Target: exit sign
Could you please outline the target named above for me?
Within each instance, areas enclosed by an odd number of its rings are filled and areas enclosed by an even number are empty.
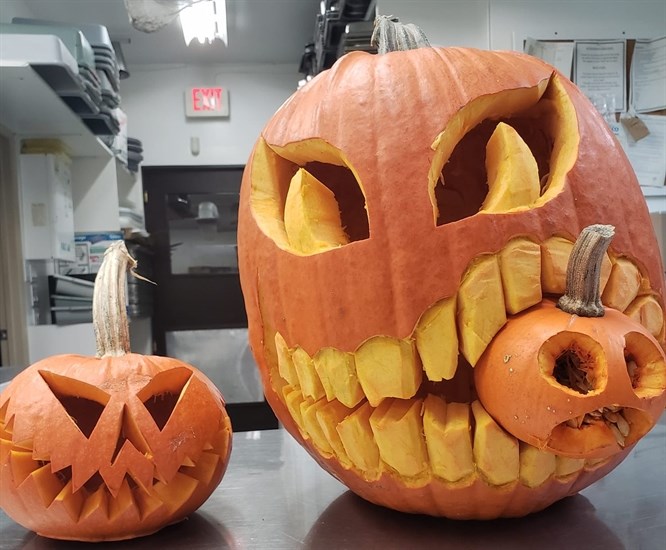
[[[229,117],[229,97],[227,89],[220,87],[193,87],[185,92],[186,114],[187,117]]]

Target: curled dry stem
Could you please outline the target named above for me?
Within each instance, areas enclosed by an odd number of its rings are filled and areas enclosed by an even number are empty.
[[[600,286],[601,266],[603,258],[614,234],[614,227],[610,225],[602,225],[596,224],[584,228],[573,247],[567,267],[565,293],[559,300],[557,306],[565,312],[584,317],[602,317],[605,312],[600,297]]]
[[[401,51],[431,46],[424,32],[417,26],[413,24],[403,24],[399,22],[398,17],[378,15],[375,20],[373,33],[371,39],[371,44],[377,47],[378,53],[381,55],[394,51]]]

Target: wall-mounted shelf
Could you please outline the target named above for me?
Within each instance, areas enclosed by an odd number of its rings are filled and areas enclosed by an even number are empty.
[[[13,135],[20,148],[20,140],[31,138],[56,138],[66,145],[73,160],[73,190],[75,202],[75,225],[77,231],[99,231],[118,230],[124,218],[119,219],[119,206],[131,207],[137,218],[143,218],[143,204],[140,177],[130,173],[114,156],[113,152],[91,131],[81,119],[27,62],[0,59],[0,126]],[[132,227],[142,226],[142,222],[134,222]]]
[[[91,132],[81,120],[49,86],[42,79],[29,64],[23,63],[0,61],[0,125],[19,138],[58,138],[68,146],[73,157],[93,157],[112,158],[114,153]]]
[[[22,141],[28,139],[54,139],[63,143],[71,160],[71,200],[74,232],[110,232],[120,230],[129,218],[134,229],[143,228],[143,197],[141,175],[131,173],[118,159],[110,148],[90,128],[90,119],[84,121],[81,117],[94,116],[95,111],[87,112],[73,100],[79,97],[78,80],[80,68],[60,40],[54,36],[0,35],[0,131],[11,139],[15,153],[16,181],[19,196],[27,182],[40,191],[47,183],[41,175],[32,175],[23,168],[20,157]],[[34,314],[34,287],[27,282],[26,332],[30,362],[43,357],[65,352],[89,354],[90,341],[94,344],[89,324],[76,324],[65,327],[48,324],[38,315]],[[36,258],[28,258],[26,244],[22,243],[21,258],[28,272],[41,280],[59,269],[49,253],[40,252]],[[23,224],[32,211],[30,206],[25,212],[19,199],[15,207],[21,212],[19,221]],[[48,222],[47,232],[54,229],[54,223]]]

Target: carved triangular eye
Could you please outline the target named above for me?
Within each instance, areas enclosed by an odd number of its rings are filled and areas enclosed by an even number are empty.
[[[85,437],[89,439],[111,396],[99,388],[79,380],[60,375],[41,369],[39,373],[50,389],[53,394]]]
[[[137,393],[137,397],[141,400],[160,430],[162,430],[168,421],[192,375],[192,371],[184,367],[176,367],[160,372],[145,386]]]

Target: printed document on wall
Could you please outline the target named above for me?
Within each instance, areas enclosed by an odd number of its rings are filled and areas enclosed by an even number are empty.
[[[637,40],[634,49],[631,65],[630,88],[632,106],[636,112],[647,112],[666,109],[666,37],[650,40]]]
[[[626,110],[626,40],[592,40],[590,41],[577,41],[575,46],[574,69],[574,82],[596,105],[598,98],[603,98],[609,112],[621,112]]]

